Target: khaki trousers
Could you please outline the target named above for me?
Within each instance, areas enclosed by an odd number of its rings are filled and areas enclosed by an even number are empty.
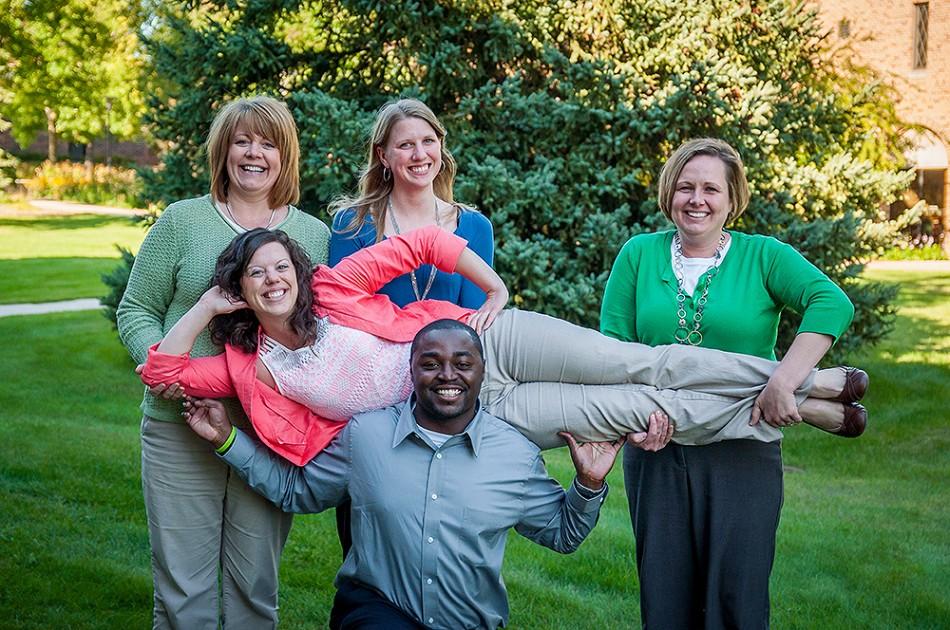
[[[151,548],[154,585],[154,628],[201,629],[225,629],[271,629],[277,626],[278,570],[281,552],[292,525],[292,515],[284,513],[252,490],[222,461],[215,456],[209,444],[196,436],[186,424],[158,421],[147,416],[142,420],[142,479]]]
[[[568,431],[581,441],[606,441],[647,428],[650,413],[661,408],[676,425],[673,441],[684,445],[698,445],[733,439],[753,439],[767,443],[782,439],[781,431],[763,422],[749,426],[754,401],[779,363],[752,356],[684,345],[652,346],[618,341],[592,330],[538,313],[507,308],[482,336],[487,365],[480,398],[490,412],[506,420],[543,449],[564,445],[557,431]],[[799,404],[806,398],[814,379],[815,370],[795,393]]]

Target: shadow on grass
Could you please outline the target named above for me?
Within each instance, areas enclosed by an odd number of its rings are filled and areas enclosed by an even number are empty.
[[[943,272],[926,275],[919,273],[910,274],[900,271],[876,271],[868,278],[873,281],[878,282],[897,283],[900,287],[899,302],[902,309],[925,308],[936,306],[942,302],[947,302],[950,297],[950,273]]]
[[[31,229],[54,230],[70,230],[96,228],[118,225],[134,225],[138,223],[139,219],[132,217],[108,215],[84,214],[72,214],[68,215],[25,215],[21,217],[12,217],[8,216],[0,217],[0,228],[10,227],[15,228],[22,228],[28,225]]]

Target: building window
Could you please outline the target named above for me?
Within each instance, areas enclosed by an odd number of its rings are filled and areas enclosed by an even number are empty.
[[[838,37],[841,39],[846,39],[850,37],[851,31],[851,26],[850,21],[846,18],[844,18],[839,21],[838,26]]]
[[[942,209],[946,207],[947,201],[945,193],[945,185],[948,169],[917,169],[916,178],[899,199],[891,204],[889,218],[894,219],[907,209],[913,206],[923,199],[928,207],[924,209],[924,216],[939,214]]]
[[[927,63],[928,30],[929,12],[929,2],[922,2],[914,4],[915,12],[914,56],[913,69],[926,69]]]
[[[925,199],[930,206],[934,206],[941,209],[946,206],[945,189],[946,169],[923,169],[918,171],[918,175],[914,187],[920,198]]]

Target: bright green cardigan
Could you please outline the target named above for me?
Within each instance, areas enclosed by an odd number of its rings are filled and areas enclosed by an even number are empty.
[[[209,195],[170,204],[150,229],[136,257],[125,293],[117,310],[117,324],[120,338],[136,363],[145,363],[148,348],[162,339],[169,330],[209,287],[218,256],[237,234],[236,229],[222,217],[213,204]],[[273,228],[283,230],[302,245],[314,264],[325,264],[328,256],[329,229],[323,222],[291,206],[286,219]],[[147,415],[161,421],[182,422],[180,403],[154,398],[146,391],[141,409]],[[198,357],[218,354],[223,350],[213,345],[208,332],[204,330],[194,345],[192,356]],[[228,407],[233,419],[243,426],[245,417],[236,401],[229,401]]]
[[[717,274],[711,282],[701,328],[703,336],[702,346],[773,359],[780,313],[786,306],[801,314],[803,319],[798,331],[831,335],[836,341],[853,319],[854,307],[843,291],[792,247],[773,238],[730,231],[732,242]],[[673,344],[678,321],[676,314],[677,281],[672,269],[670,248],[675,231],[636,235],[623,246],[615,261],[607,282],[601,312],[601,331],[610,337],[653,345]],[[691,299],[686,298],[687,320],[690,323],[705,283],[702,278]]]

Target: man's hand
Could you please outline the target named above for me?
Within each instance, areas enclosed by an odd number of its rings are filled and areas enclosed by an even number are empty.
[[[611,442],[590,442],[579,446],[572,434],[565,432],[557,433],[567,442],[580,484],[589,489],[596,491],[601,489],[604,484],[604,480],[614,464],[617,454],[623,445],[626,438],[621,438]]]
[[[184,388],[177,383],[170,384],[159,384],[148,387],[149,392],[154,396],[168,400],[179,400],[185,396]],[[135,369],[135,373],[141,375],[146,364],[138,364]]]
[[[210,442],[217,449],[224,445],[232,430],[232,425],[222,404],[219,400],[211,399],[189,399],[184,404],[185,410],[183,414],[188,424],[197,435]]]
[[[658,451],[665,447],[670,441],[673,435],[675,428],[675,424],[669,420],[668,416],[662,410],[656,410],[650,414],[648,430],[644,432],[631,433],[627,435],[626,442],[632,446],[647,451]]]

